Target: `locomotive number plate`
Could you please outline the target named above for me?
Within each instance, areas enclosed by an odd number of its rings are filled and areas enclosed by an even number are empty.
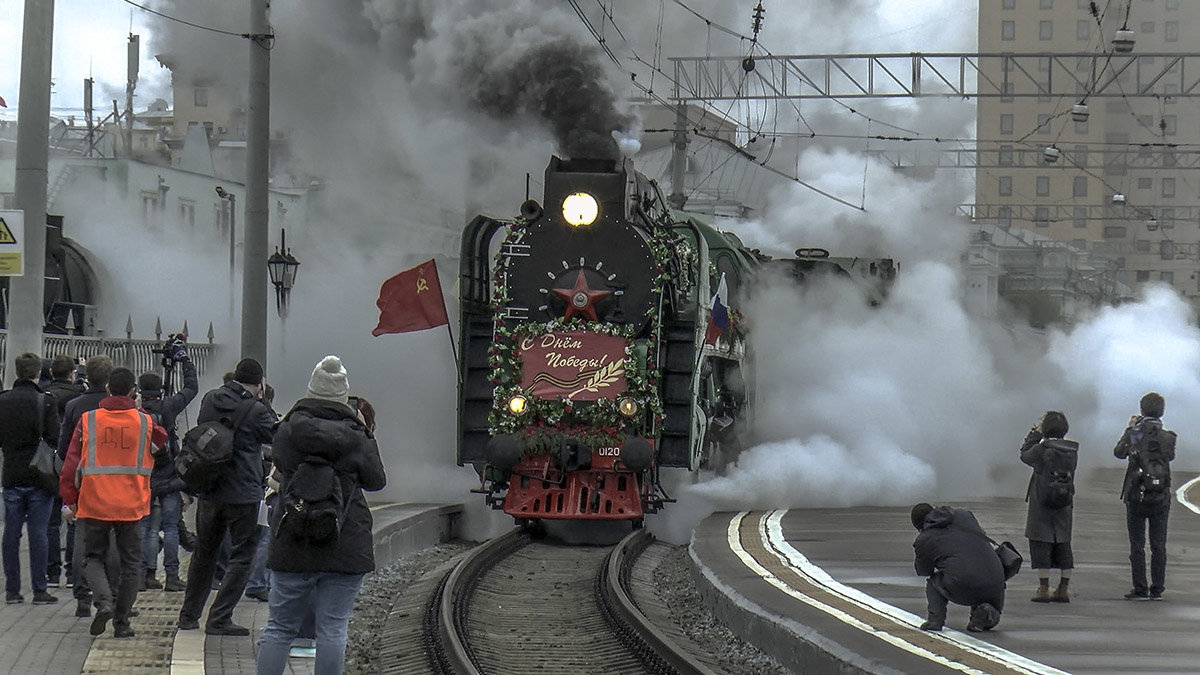
[[[620,454],[620,448],[616,447],[602,447],[595,450],[599,456],[618,457]]]

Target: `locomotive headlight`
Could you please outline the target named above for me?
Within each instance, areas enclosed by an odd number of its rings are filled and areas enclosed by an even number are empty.
[[[627,397],[619,400],[618,405],[618,410],[622,416],[631,418],[637,414],[639,410],[639,404],[632,398]]]
[[[515,395],[508,400],[508,407],[510,412],[516,416],[521,416],[528,410],[528,401],[524,395]]]
[[[564,219],[573,226],[580,226],[589,225],[594,222],[598,214],[598,205],[595,198],[587,193],[579,192],[567,196],[563,201],[562,208]]]

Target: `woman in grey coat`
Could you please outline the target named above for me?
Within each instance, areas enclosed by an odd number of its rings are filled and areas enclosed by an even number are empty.
[[[1078,442],[1063,439],[1069,428],[1066,416],[1060,411],[1047,411],[1039,423],[1031,429],[1020,449],[1020,460],[1034,469],[1025,497],[1028,504],[1025,534],[1030,543],[1031,566],[1039,578],[1039,586],[1031,601],[1036,602],[1069,602],[1068,588],[1074,563],[1071,542],[1073,515],[1074,476],[1078,455]],[[1060,568],[1060,582],[1055,592],[1049,590],[1050,568]]]

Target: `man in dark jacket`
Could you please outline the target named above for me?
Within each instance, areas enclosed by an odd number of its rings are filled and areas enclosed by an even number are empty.
[[[1123,597],[1132,600],[1160,600],[1165,587],[1167,528],[1171,502],[1169,462],[1175,459],[1176,433],[1162,428],[1162,418],[1165,407],[1165,399],[1155,391],[1144,395],[1140,401],[1140,415],[1133,416],[1114,450],[1114,457],[1129,460],[1121,491],[1121,497],[1126,507],[1133,589]],[[1158,490],[1146,490],[1141,477],[1142,458],[1138,455],[1144,454],[1153,455],[1154,461],[1161,463],[1163,475]],[[1150,582],[1147,586],[1145,550],[1147,528],[1151,555]]]
[[[244,358],[238,363],[231,381],[205,394],[196,421],[201,423],[234,417],[239,404],[247,400],[254,401],[234,435],[232,460],[223,468],[212,491],[198,496],[196,518],[196,545],[189,568],[186,591],[179,617],[179,630],[196,629],[211,588],[218,549],[226,532],[230,535],[232,546],[227,572],[211,608],[205,629],[209,635],[249,636],[249,628],[232,623],[232,613],[245,588],[258,544],[258,510],[264,495],[263,456],[262,444],[271,441],[276,416],[270,408],[260,400],[263,382],[263,368],[254,358]]]
[[[154,372],[143,373],[139,378],[138,385],[141,392],[143,410],[150,414],[168,433],[168,443],[155,458],[151,478],[151,511],[144,524],[142,538],[143,587],[149,589],[164,589],[169,592],[185,591],[185,584],[179,577],[179,523],[182,510],[182,492],[184,485],[175,468],[175,460],[179,452],[179,442],[176,432],[176,419],[198,394],[198,381],[196,368],[183,344],[179,343],[171,346],[166,356],[167,362],[179,366],[182,372],[182,388],[178,392],[164,396],[162,376]],[[162,543],[165,583],[159,583],[155,577],[160,529],[163,534]]]
[[[949,602],[972,607],[967,630],[973,632],[986,631],[998,624],[1004,603],[1005,579],[1003,567],[990,541],[973,514],[968,510],[942,506],[935,508],[925,502],[913,507],[911,514],[912,523],[920,533],[914,542],[916,574],[928,577],[926,588],[928,618],[921,626],[921,630],[938,631],[944,627]]]
[[[57,445],[59,456],[65,460],[75,428],[84,413],[98,409],[102,400],[108,397],[107,386],[114,367],[111,358],[103,353],[88,358],[85,365],[85,375],[89,385],[86,391],[72,399],[65,407]],[[78,529],[72,521],[68,526],[65,558],[71,561],[72,567],[69,578],[73,584],[73,594],[77,602],[76,617],[88,617],[91,613],[92,593],[86,582],[79,573],[82,563],[82,548],[78,539]],[[118,563],[115,547],[109,559],[110,581],[114,587],[118,582]]]
[[[58,599],[47,592],[47,530],[54,494],[38,471],[29,465],[43,439],[52,446],[58,426],[57,407],[53,398],[42,391],[36,384],[43,360],[37,354],[23,353],[15,359],[16,380],[12,389],[0,394],[0,448],[3,452],[3,462],[0,474],[4,503],[4,531],[0,548],[6,580],[6,603],[12,604],[22,603],[19,552],[22,526],[26,527],[29,539],[30,573],[34,605],[55,603]]]
[[[349,384],[339,357],[327,355],[314,369],[305,398],[299,400],[278,426],[273,443],[274,463],[281,475],[280,502],[272,517],[267,566],[271,571],[270,615],[259,642],[258,674],[281,674],[287,665],[290,644],[297,635],[308,610],[315,610],[316,646],[315,672],[342,672],[349,618],[364,575],[374,570],[372,518],[363,490],[376,491],[385,487],[386,477],[376,442],[364,418],[348,405]],[[306,528],[289,522],[288,504],[294,503],[295,491],[310,487],[301,476],[328,475],[328,467],[340,485],[345,514],[340,527],[328,540],[312,541]]]
[[[52,361],[50,367],[51,380],[44,390],[56,399],[59,420],[65,420],[65,410],[68,403],[83,393],[83,389],[75,381],[77,367],[75,358],[64,355],[58,355]],[[61,526],[62,522],[61,500],[56,494],[51,510],[47,532],[48,546],[47,576],[49,586],[56,588],[61,584],[63,561]],[[73,545],[69,545],[66,566],[67,578],[71,579],[72,569],[70,555],[73,551]],[[60,430],[55,430],[56,441]]]

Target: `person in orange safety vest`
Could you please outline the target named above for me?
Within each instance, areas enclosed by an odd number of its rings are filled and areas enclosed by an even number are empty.
[[[167,440],[166,431],[140,410],[140,396],[135,390],[136,376],[129,368],[117,368],[112,371],[107,388],[108,396],[101,400],[99,409],[84,413],[73,432],[60,479],[64,517],[69,520],[78,519],[83,549],[81,574],[92,589],[96,613],[89,630],[94,637],[106,632],[108,619],[113,620],[115,638],[133,637],[129,619],[136,598],[141,570],[140,520],[150,512],[150,476],[153,466],[152,448],[162,446]],[[120,564],[120,579],[115,598],[105,570],[105,560],[111,535],[115,538]]]

